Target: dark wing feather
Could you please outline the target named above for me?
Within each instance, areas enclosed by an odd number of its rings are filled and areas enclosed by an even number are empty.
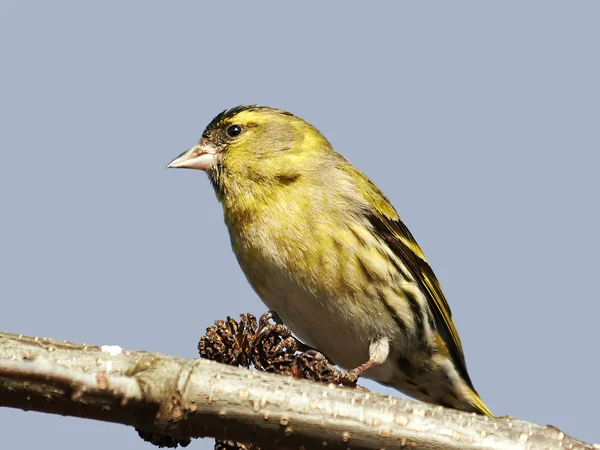
[[[436,328],[448,351],[450,357],[459,373],[472,390],[473,396],[471,403],[474,408],[482,414],[492,416],[491,412],[479,397],[473,386],[467,370],[461,342],[456,329],[453,323],[450,308],[437,279],[418,245],[410,232],[400,219],[396,211],[387,198],[375,184],[365,175],[340,156],[341,161],[339,168],[346,173],[353,182],[355,189],[354,193],[363,199],[362,213],[369,221],[378,235],[382,238],[403,263],[424,294],[432,312]]]
[[[450,308],[439,283],[436,277],[415,240],[400,218],[389,218],[378,210],[370,217],[370,221],[376,231],[385,241],[392,250],[403,262],[424,293],[434,317],[437,329],[445,343],[457,369],[466,382],[474,389],[467,370],[461,342],[453,322]]]
[[[365,175],[350,164],[342,164],[340,168],[348,174],[355,183],[356,190],[366,203],[364,213],[375,230],[405,265],[426,297],[429,307],[433,314],[437,330],[444,341],[455,366],[463,378],[475,392],[467,370],[461,342],[452,320],[451,311],[447,301],[438,281],[419,246],[383,192]]]

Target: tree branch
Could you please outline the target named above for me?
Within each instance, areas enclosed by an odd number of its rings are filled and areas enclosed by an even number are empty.
[[[330,448],[374,449],[410,447],[420,449],[545,449],[552,448],[591,449],[600,447],[573,439],[551,426],[544,427],[511,418],[488,418],[403,399],[233,367],[202,359],[185,359],[156,353],[133,351],[107,346],[101,347],[0,332],[0,406],[87,418],[130,425],[148,432],[173,436],[177,438],[212,436],[218,438],[252,443],[266,448],[291,449]]]

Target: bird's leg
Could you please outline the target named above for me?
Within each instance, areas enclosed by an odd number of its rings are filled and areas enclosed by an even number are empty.
[[[382,363],[372,360],[370,360],[365,363],[349,371],[348,372],[348,376],[354,378],[359,378],[366,372],[372,368],[378,366],[380,366]]]
[[[345,386],[355,386],[358,380],[365,372],[374,367],[381,365],[381,362],[370,360],[365,363],[349,371],[340,370],[338,374],[339,378],[339,383]]]
[[[369,360],[357,367],[347,372],[343,372],[339,382],[345,385],[347,384],[352,385],[356,384],[357,380],[366,372],[371,369],[383,365],[389,354],[389,340],[386,338],[381,338],[372,342],[369,347]]]

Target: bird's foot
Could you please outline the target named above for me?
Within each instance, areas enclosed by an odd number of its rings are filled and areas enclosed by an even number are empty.
[[[301,343],[295,337],[290,335],[277,344],[273,350],[276,355],[284,351],[284,349],[289,353],[295,353],[298,349]]]
[[[260,317],[257,330],[254,336],[255,343],[259,342],[267,335],[272,333],[276,333],[282,336],[282,340],[287,340],[287,338],[291,337],[291,333],[289,329],[286,328],[281,320],[277,314],[273,311],[269,311]],[[270,323],[271,319],[275,323]]]
[[[259,318],[259,329],[264,326],[268,325],[270,320],[273,320],[274,323],[279,325],[283,325],[283,322],[276,312],[272,310],[270,310],[265,313]]]
[[[260,317],[257,331],[254,337],[255,344],[257,343],[270,333],[276,333],[282,337],[282,339],[273,350],[275,354],[281,353],[285,349],[287,353],[294,353],[297,351],[304,352],[312,349],[294,337],[289,329],[283,325],[282,321],[275,311],[269,311]],[[274,323],[270,323],[271,319]]]
[[[333,371],[334,378],[337,378],[337,384],[348,387],[357,387],[356,384],[358,380],[358,377],[354,376],[347,371],[335,367],[325,355],[317,350],[310,348],[304,352],[318,362],[325,362],[328,366],[329,370]]]
[[[367,371],[372,368],[381,365],[377,361],[370,360],[365,363],[351,370],[347,371],[340,370],[340,379],[339,383],[345,386],[356,386],[358,379]]]
[[[349,371],[341,370],[342,369],[337,369],[338,383],[343,386],[350,387],[356,387],[359,377]]]

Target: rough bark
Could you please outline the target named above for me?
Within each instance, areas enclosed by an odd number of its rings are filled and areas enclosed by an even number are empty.
[[[591,449],[600,447],[573,439],[552,426],[540,426],[511,418],[488,418],[403,399],[233,367],[201,359],[186,359],[155,353],[125,350],[115,347],[101,347],[0,332],[0,406],[87,418],[130,425],[151,433],[170,435],[179,438],[207,436],[256,444],[264,448],[295,449],[303,448],[356,449],[388,449],[405,447],[442,450],[459,449]]]

